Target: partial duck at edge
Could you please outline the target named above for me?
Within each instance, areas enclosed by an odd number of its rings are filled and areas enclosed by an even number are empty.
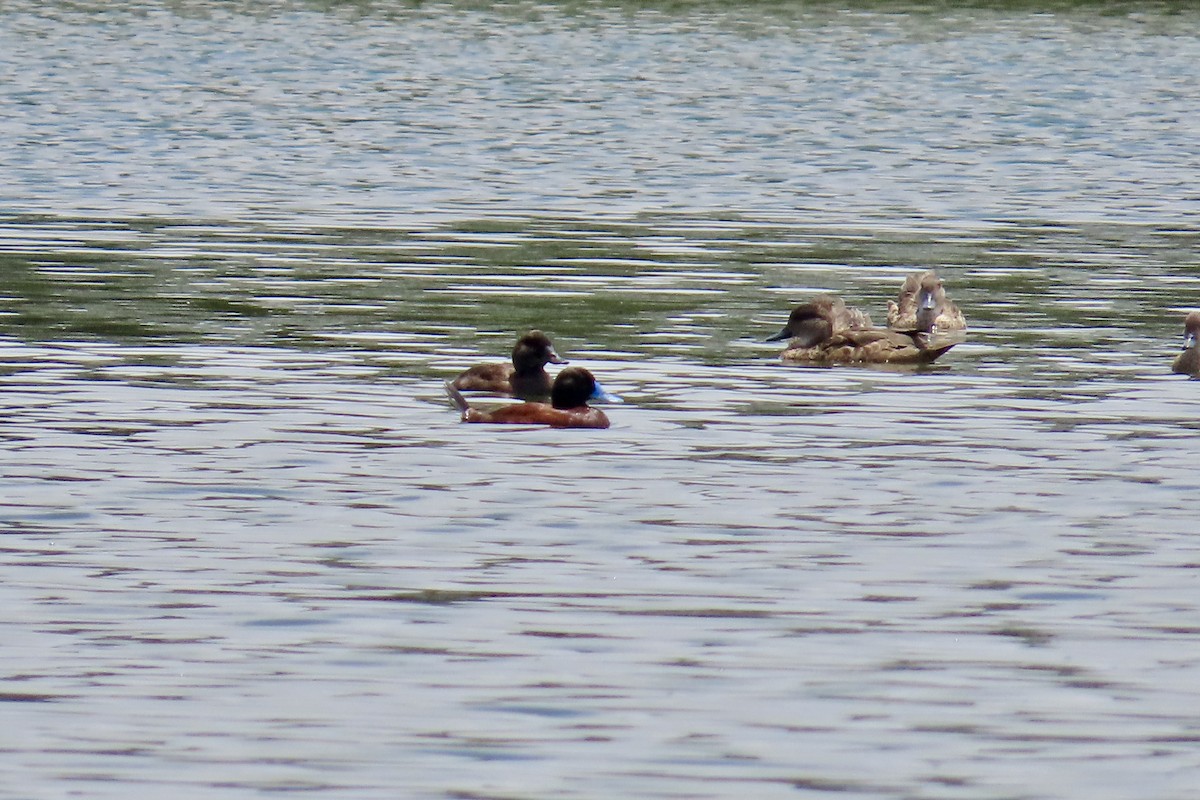
[[[1200,376],[1200,311],[1192,311],[1185,318],[1184,340],[1183,351],[1173,360],[1172,369],[1174,373]]]

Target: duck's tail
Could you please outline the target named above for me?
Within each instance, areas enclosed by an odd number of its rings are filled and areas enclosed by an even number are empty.
[[[447,381],[444,384],[446,393],[465,419],[466,416],[471,409],[469,403],[459,390],[454,387],[451,382]]]
[[[932,363],[954,346],[954,342],[950,344],[934,348],[927,348],[923,350],[920,359],[921,363]]]

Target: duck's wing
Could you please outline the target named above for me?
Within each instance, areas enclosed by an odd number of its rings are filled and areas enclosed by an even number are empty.
[[[783,354],[784,361],[799,363],[832,364],[914,364],[931,363],[959,342],[955,338],[947,341],[939,339],[931,343],[917,335],[884,329],[846,331],[832,336],[824,342],[814,347],[790,349]]]
[[[864,311],[856,307],[847,306],[838,320],[838,324],[834,326],[836,330],[867,330],[873,327],[872,322],[868,314]]]
[[[849,331],[841,336],[832,338],[827,344],[831,359],[844,363],[916,363],[920,361],[921,349],[911,337],[884,329],[874,329],[865,331]]]
[[[882,354],[888,349],[890,344],[898,343],[886,329],[869,329],[865,330],[845,330],[831,335],[815,345],[794,347],[785,350],[782,356],[783,360],[798,363],[832,364],[861,362],[870,360],[883,362]]]
[[[945,298],[943,307],[935,322],[936,328],[940,331],[961,331],[966,330],[967,326],[963,312],[951,301]]]

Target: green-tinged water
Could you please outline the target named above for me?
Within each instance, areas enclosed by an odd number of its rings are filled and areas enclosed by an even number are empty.
[[[1187,310],[1199,307],[1200,13],[1183,4],[633,3],[404,4],[314,3],[33,4],[0,2],[0,613],[3,797],[259,797],[299,791],[327,798],[1053,798],[1190,800],[1200,783],[1200,553],[1195,510],[1199,384],[1170,372]],[[905,274],[935,267],[969,321],[968,339],[928,369],[801,368],[779,364],[775,334],[796,302],[829,291],[869,310],[879,325]],[[505,359],[517,332],[536,326],[622,397],[605,432],[460,425],[441,383],[470,364]]]

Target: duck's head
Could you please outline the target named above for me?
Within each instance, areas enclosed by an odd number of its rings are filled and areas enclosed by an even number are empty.
[[[796,307],[792,312],[786,324],[780,332],[770,337],[765,341],[776,341],[792,339],[795,347],[812,347],[830,337],[833,332],[832,316],[838,309],[845,306],[839,298],[828,296],[820,296]]]
[[[935,277],[932,286],[923,281],[917,295],[916,328],[918,332],[933,333],[937,318],[940,314],[942,309],[942,303],[940,299],[945,294],[941,289],[941,283]]]
[[[553,383],[551,395],[551,403],[555,408],[568,409],[586,405],[589,401],[622,402],[621,398],[606,391],[588,370],[581,367],[568,367],[559,372]]]
[[[565,364],[570,363],[558,355],[549,337],[539,330],[532,330],[520,337],[514,347],[512,354],[513,363],[519,369],[523,366],[534,369],[541,369],[546,363]]]
[[[1200,311],[1194,311],[1189,313],[1185,319],[1185,335],[1183,349],[1186,350],[1197,346],[1200,341]]]

